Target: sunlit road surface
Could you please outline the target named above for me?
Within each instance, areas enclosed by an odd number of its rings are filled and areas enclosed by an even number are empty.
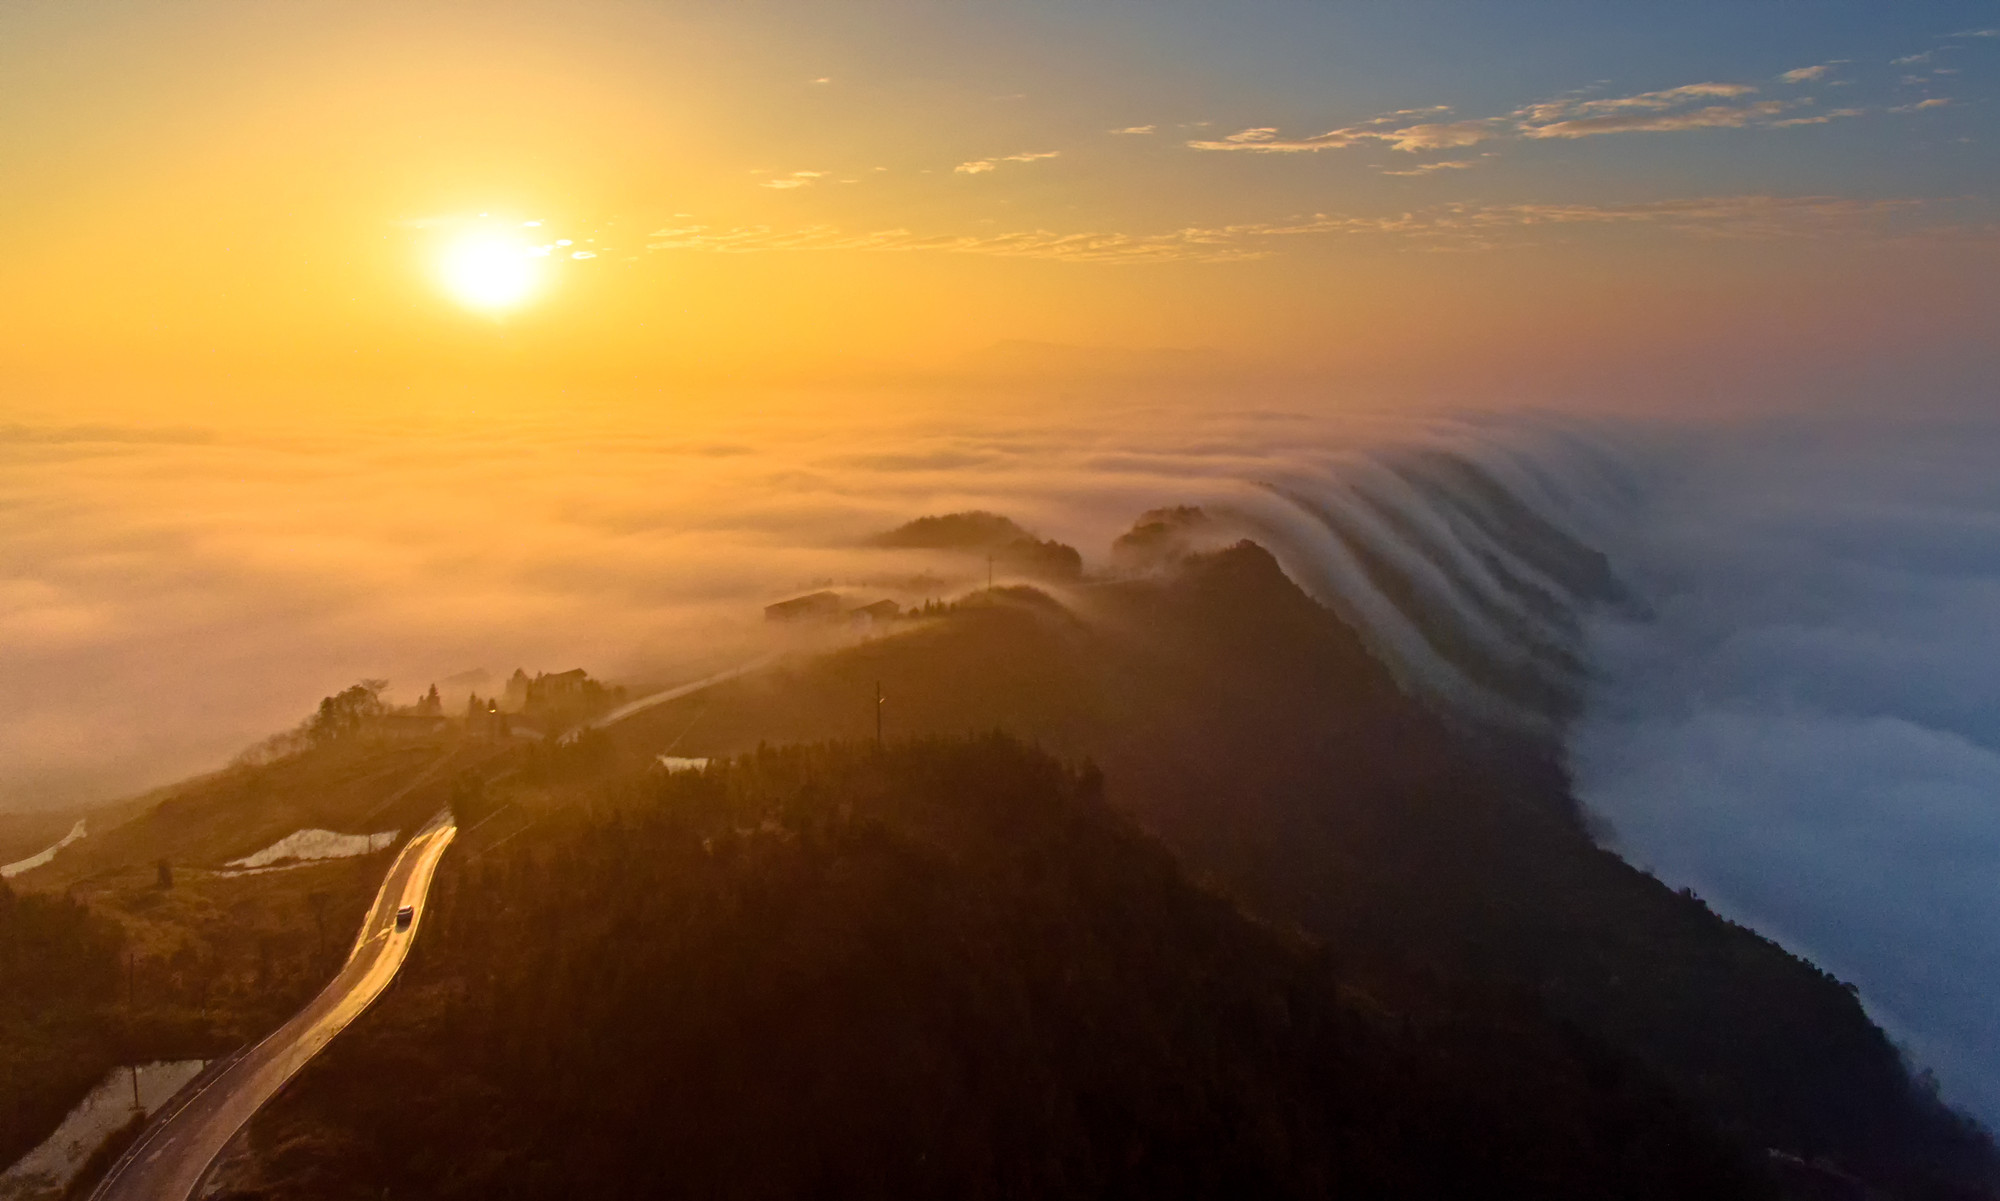
[[[308,1061],[379,996],[401,967],[421,925],[425,898],[439,860],[458,830],[442,813],[409,841],[392,865],[344,967],[319,995],[275,1032],[171,1103],[92,1194],[92,1201],[182,1201],[190,1197],[227,1143]],[[416,912],[408,930],[395,930],[396,911],[407,904]]]

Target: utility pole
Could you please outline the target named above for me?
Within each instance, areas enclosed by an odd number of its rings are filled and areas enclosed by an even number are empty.
[[[878,680],[875,685],[875,736],[878,752],[882,749],[883,742],[883,706],[884,700],[881,689],[881,685]]]

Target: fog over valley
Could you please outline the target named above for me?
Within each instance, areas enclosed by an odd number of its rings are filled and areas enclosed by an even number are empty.
[[[586,429],[514,417],[479,430],[205,431],[18,428],[7,438],[5,681],[5,803],[13,809],[75,808],[215,768],[357,678],[388,678],[391,698],[409,702],[431,685],[494,696],[506,674],[582,667],[643,693],[790,648],[761,606],[830,583],[854,600],[919,605],[984,586],[980,556],[869,547],[870,537],[923,514],[986,509],[1081,550],[1090,576],[1148,570],[1109,552],[1143,511],[1193,504],[1208,518],[1189,537],[1210,546],[1249,536],[1272,550],[1300,584],[1360,628],[1410,689],[1469,723],[1548,733],[1568,747],[1580,794],[1609,845],[1862,987],[1862,998],[1957,1100],[1999,1117],[2000,1045],[1985,998],[2000,981],[2000,752],[1992,607],[2000,580],[2000,495],[1984,468],[2000,451],[2000,431],[1981,419],[1697,422],[1528,415],[1319,417],[1297,408],[1204,415],[1133,405],[1092,421],[1023,415],[977,428],[903,416],[866,428],[612,422]],[[1611,582],[1561,577],[1522,512],[1604,557]],[[1498,514],[1437,464],[1467,466],[1520,507]]]

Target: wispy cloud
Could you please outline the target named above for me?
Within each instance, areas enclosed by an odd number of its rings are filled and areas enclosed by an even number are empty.
[[[1783,114],[1812,103],[1811,98],[1750,100],[1759,89],[1744,83],[1703,82],[1619,97],[1566,96],[1532,103],[1504,116],[1397,124],[1412,116],[1443,112],[1443,108],[1403,110],[1310,136],[1286,138],[1276,126],[1250,127],[1222,137],[1189,141],[1187,145],[1196,150],[1296,154],[1374,145],[1409,153],[1461,148],[1499,139],[1576,139],[1607,134],[1823,123],[1837,116],[1853,115],[1854,109],[1788,121]],[[1818,78],[1832,67],[1830,63],[1787,72],[1779,78],[1798,83]]]
[[[1915,103],[1892,107],[1889,111],[1896,113],[1908,113],[1950,106],[1951,102],[1948,98],[1930,98]]]
[[[1450,105],[1435,105],[1425,107],[1394,110],[1371,119],[1363,124],[1388,124],[1408,118],[1422,116],[1427,117],[1452,111]]]
[[[1930,61],[1934,52],[1927,51],[1896,58],[1891,60],[1891,65],[1906,66],[1925,63]]]
[[[1231,234],[1244,237],[1294,236],[1315,234],[1392,235],[1447,249],[1493,249],[1524,233],[1574,227],[1650,227],[1677,234],[1715,238],[1770,239],[1837,235],[1845,237],[1921,208],[1924,202],[1916,200],[1863,201],[1831,196],[1779,197],[1762,194],[1665,200],[1622,205],[1552,204],[1485,205],[1452,203],[1385,217],[1318,214],[1306,221],[1226,227]]]
[[[1443,170],[1468,169],[1476,165],[1475,160],[1440,160],[1421,164],[1405,169],[1392,170],[1381,168],[1381,173],[1388,176],[1399,176],[1403,177],[1428,175]]]
[[[1786,127],[1825,124],[1833,120],[1861,116],[1866,110],[1858,108],[1842,108],[1827,111],[1816,115],[1784,119],[1773,123],[1773,127]]]
[[[1555,204],[1480,205],[1460,202],[1385,215],[1317,213],[1291,220],[1194,227],[1158,233],[1092,232],[1067,234],[1039,229],[993,234],[921,234],[904,228],[852,233],[827,225],[784,231],[761,225],[729,228],[687,225],[654,230],[649,250],[738,254],[791,251],[926,252],[1105,263],[1177,261],[1220,262],[1268,257],[1287,241],[1314,238],[1370,237],[1397,241],[1414,250],[1490,250],[1566,229],[1649,228],[1681,236],[1765,240],[1890,233],[1893,219],[1921,212],[1925,202],[1914,200],[1863,201],[1838,197],[1747,195],[1666,200],[1625,205]]]
[[[1156,125],[1150,124],[1113,129],[1109,133],[1120,135],[1143,135],[1155,133],[1157,129]]]
[[[1242,130],[1219,139],[1195,140],[1188,143],[1191,148],[1210,151],[1248,151],[1258,153],[1291,153],[1338,149],[1358,144],[1371,135],[1343,129],[1300,139],[1280,139],[1277,127],[1256,127]]]
[[[990,159],[973,160],[961,163],[953,168],[956,173],[971,175],[990,173],[1003,163],[1028,163],[1060,157],[1061,151],[1045,151],[1043,152],[1027,152]]]
[[[1422,123],[1395,130],[1384,138],[1393,149],[1406,152],[1466,147],[1491,139],[1497,134],[1496,126],[1488,120],[1467,120],[1447,123]]]
[[[1219,139],[1189,141],[1190,148],[1207,151],[1246,151],[1256,153],[1307,153],[1369,144],[1384,145],[1406,152],[1465,147],[1506,134],[1505,126],[1493,119],[1440,123],[1421,123],[1399,128],[1386,128],[1378,120],[1303,138],[1283,139],[1275,127],[1249,128]]]
[[[1521,137],[1572,139],[1618,133],[1680,131],[1710,128],[1735,128],[1776,122],[1786,110],[1812,102],[1808,99],[1795,101],[1763,100],[1746,103],[1702,103],[1708,101],[1739,101],[1758,92],[1752,85],[1708,82],[1614,98],[1566,98],[1532,104],[1515,112]]]
[[[806,187],[827,176],[830,172],[805,170],[793,172],[786,176],[762,181],[759,186],[770,189],[786,190]]]
[[[1566,118],[1621,113],[1635,110],[1658,111],[1673,108],[1693,101],[1739,98],[1757,93],[1758,88],[1745,84],[1705,82],[1614,98],[1586,98],[1573,96],[1538,102],[1517,110],[1514,115],[1531,124]]]
[[[1111,232],[1059,233],[1042,229],[978,235],[920,234],[903,228],[853,233],[825,225],[781,232],[767,226],[716,228],[702,224],[654,230],[649,250],[741,254],[786,251],[923,252],[1090,262],[1132,262],[1178,260],[1224,261],[1260,257],[1269,252],[1227,236],[1210,238],[1211,231],[1184,230],[1152,235]]]
[[[2000,27],[1960,31],[1949,36],[1956,38],[1966,37],[1985,38],[1995,38],[2000,37]]]
[[[1555,138],[1572,139],[1610,134],[1640,132],[1670,132],[1715,128],[1740,128],[1754,124],[1775,122],[1781,114],[1793,106],[1784,101],[1770,100],[1742,106],[1717,105],[1673,113],[1652,113],[1608,114],[1581,117],[1522,127],[1521,136],[1538,139]]]

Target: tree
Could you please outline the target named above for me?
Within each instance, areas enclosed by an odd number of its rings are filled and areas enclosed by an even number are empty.
[[[387,687],[387,680],[366,679],[333,696],[323,698],[316,713],[308,722],[307,734],[316,743],[323,744],[352,737],[379,718],[386,711],[379,694]]]

